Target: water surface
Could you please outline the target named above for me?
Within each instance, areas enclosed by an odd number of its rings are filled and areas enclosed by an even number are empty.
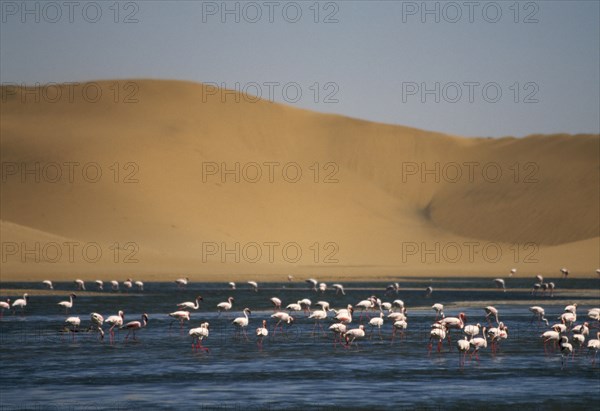
[[[555,322],[566,304],[578,301],[578,324],[584,320],[588,308],[600,306],[599,280],[595,279],[558,280],[555,296],[530,296],[531,279],[510,279],[508,292],[497,291],[489,279],[446,278],[442,279],[405,279],[398,294],[385,294],[386,282],[347,283],[345,296],[328,289],[324,295],[310,290],[304,283],[264,283],[256,293],[241,283],[235,291],[228,290],[225,284],[192,283],[184,290],[178,290],[174,283],[147,283],[144,292],[104,292],[100,296],[80,293],[70,314],[81,317],[83,329],[90,325],[89,314],[96,311],[107,317],[123,309],[127,321],[138,320],[143,312],[150,316],[149,325],[138,333],[137,341],[124,342],[125,331],[118,333],[115,344],[99,340],[97,334],[82,332],[73,335],[61,332],[66,315],[57,305],[74,288],[72,283],[55,283],[55,289],[65,291],[64,296],[31,295],[25,316],[5,312],[0,324],[0,409],[71,409],[247,409],[421,409],[426,410],[449,409],[590,409],[600,401],[600,370],[583,349],[563,367],[560,353],[545,355],[539,335],[548,328],[531,324],[530,305],[543,305],[550,323]],[[285,305],[303,298],[329,301],[332,307],[341,308],[358,302],[374,294],[386,302],[401,298],[407,306],[409,327],[403,340],[391,343],[392,323],[386,320],[379,339],[377,332],[350,349],[334,345],[331,333],[313,335],[314,323],[302,313],[295,313],[296,323],[283,335],[272,331],[270,296],[278,296]],[[487,324],[483,307],[493,303],[500,311],[500,318],[509,328],[509,338],[494,357],[487,349],[461,369],[454,342],[429,356],[427,350],[430,326],[436,315],[430,307],[435,301],[445,304],[447,316],[465,312],[469,323]],[[192,321],[182,329],[167,316],[181,301],[193,301],[198,294],[204,296],[199,311],[192,311]],[[209,353],[193,352],[187,331],[205,321],[210,322]],[[231,320],[245,307],[251,308],[249,341],[235,336]],[[267,318],[271,333],[260,350],[253,331]],[[231,295],[235,298],[233,311],[218,316],[215,305]],[[1,283],[3,289],[42,289],[40,283]],[[433,285],[434,295],[425,298],[424,288]],[[357,310],[352,327],[358,326],[360,314]],[[20,298],[16,291],[0,298]]]

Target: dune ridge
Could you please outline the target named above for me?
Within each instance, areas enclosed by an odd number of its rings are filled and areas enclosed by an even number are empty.
[[[246,98],[208,94],[203,84],[156,80],[119,80],[120,98],[110,94],[115,81],[94,82],[105,94],[95,103],[75,92],[73,98],[33,101],[30,89],[2,87],[0,141],[2,168],[0,230],[3,244],[2,279],[38,279],[51,275],[70,277],[134,276],[155,279],[184,274],[199,281],[249,277],[276,280],[290,274],[328,279],[389,278],[413,275],[503,275],[513,266],[524,272],[559,276],[558,268],[568,266],[574,276],[592,276],[600,264],[600,135],[535,135],[522,138],[467,138],[313,112],[266,101]],[[22,247],[32,247],[72,241],[81,249],[100,250],[103,257],[91,263],[88,255],[48,262],[21,261]],[[123,85],[134,84],[134,94]],[[18,251],[3,249],[10,243]],[[57,163],[62,175],[56,178]]]

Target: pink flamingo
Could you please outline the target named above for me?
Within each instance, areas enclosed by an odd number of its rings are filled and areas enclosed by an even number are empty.
[[[142,316],[141,321],[133,321],[126,324],[120,327],[120,329],[127,329],[128,333],[126,337],[125,338],[125,342],[128,339],[130,334],[133,333],[133,340],[136,340],[136,337],[135,332],[147,326],[148,320],[148,316],[145,312]]]
[[[202,340],[209,337],[209,322],[203,322],[200,327],[194,328],[189,331],[189,335],[193,338],[192,347],[196,351],[200,350],[207,352],[210,350],[202,345]]]

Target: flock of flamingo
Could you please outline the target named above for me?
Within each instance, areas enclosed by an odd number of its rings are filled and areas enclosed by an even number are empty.
[[[391,344],[395,341],[397,334],[402,340],[408,327],[408,315],[404,302],[398,298],[388,303],[373,295],[353,305],[349,304],[342,309],[332,309],[328,301],[319,301],[314,304],[319,308],[311,311],[312,301],[306,298],[287,304],[284,310],[282,300],[274,296],[269,299],[274,311],[270,316],[273,326],[269,331],[267,319],[262,319],[260,327],[256,328],[256,344],[262,351],[264,339],[279,333],[286,334],[286,328],[294,324],[295,318],[303,311],[305,318],[315,321],[312,332],[326,334],[322,323],[328,320],[334,322],[327,328],[333,335],[333,347],[339,345],[347,349],[358,346],[358,342],[366,337],[366,325],[370,326],[372,338],[376,328],[378,337],[382,339],[381,330],[386,320],[392,325]],[[490,346],[492,354],[496,354],[502,341],[509,338],[508,327],[501,321],[499,310],[492,306],[484,307],[486,325],[468,324],[466,315],[462,312],[455,316],[445,316],[443,304],[435,303],[431,308],[436,313],[429,333],[428,352],[430,356],[435,342],[440,354],[445,340],[452,349],[452,333],[458,334],[456,344],[459,355],[459,364],[463,368],[467,358],[479,360],[479,352]],[[588,309],[586,321],[577,324],[577,303],[565,307],[555,323],[550,325],[543,307],[535,305],[528,309],[532,313],[531,324],[535,321],[538,329],[544,325],[549,328],[540,335],[546,355],[560,349],[563,365],[585,346],[593,355],[592,364],[595,365],[600,343],[600,308]],[[108,326],[110,344],[115,344],[115,330],[126,330],[125,343],[131,337],[136,340],[136,332],[148,325],[148,315],[143,313],[140,320],[125,322],[125,313],[120,309],[117,314],[104,318],[101,314],[94,312],[90,314],[90,325],[85,331],[98,333],[101,340],[105,337],[104,325]],[[199,310],[203,297],[198,295],[195,300],[176,304],[177,309],[167,315],[174,321],[180,322],[181,330],[191,318],[191,312]],[[192,350],[208,352],[208,348],[203,346],[203,341],[209,338],[210,323],[204,320],[199,327],[192,328],[187,332],[192,339]],[[232,320],[236,338],[243,338],[248,341],[247,330],[250,323],[251,308],[242,309],[243,315]],[[23,316],[30,297],[25,293],[21,299],[0,301],[0,319],[5,310],[21,311]],[[70,315],[65,321],[63,332],[70,332],[74,339],[76,333],[82,331],[80,317]],[[542,277],[538,275],[532,289],[533,296],[541,290],[553,296],[554,284],[544,282]],[[215,305],[219,315],[232,310],[235,300],[233,296]],[[67,300],[56,303],[67,315],[74,305],[77,296],[72,292]],[[324,294],[328,286],[311,278],[306,281],[311,291]],[[127,291],[135,285],[139,291],[143,291],[143,282],[129,279],[122,284]],[[401,287],[397,282],[386,287],[385,295],[398,294]],[[179,289],[185,289],[189,282],[189,278],[180,278],[174,281]],[[332,284],[335,294],[345,295],[344,287],[340,284]],[[77,291],[86,290],[84,280],[78,279],[74,281]],[[504,279],[493,279],[496,286],[506,291]],[[254,291],[258,292],[258,283],[248,280],[247,285]],[[119,291],[119,283],[113,280],[110,287],[114,291]],[[42,285],[53,290],[51,280],[44,280]],[[425,296],[430,297],[433,292],[433,287],[426,287]],[[103,290],[103,281],[97,280],[96,284],[97,290]],[[564,268],[560,270],[564,278],[568,277],[569,271]],[[236,283],[229,282],[230,291],[236,290]],[[516,274],[516,269],[511,269],[510,276]],[[358,326],[353,328],[349,325],[357,322]],[[590,334],[592,329],[597,329],[596,334]],[[293,281],[293,276],[288,276],[289,281]],[[356,319],[357,311],[361,315]]]

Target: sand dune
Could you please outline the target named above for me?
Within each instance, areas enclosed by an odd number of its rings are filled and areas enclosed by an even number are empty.
[[[568,266],[574,276],[591,276],[600,265],[600,137],[596,135],[559,135],[493,139],[472,139],[306,111],[261,100],[208,95],[201,84],[170,81],[133,80],[136,101],[127,103],[109,93],[115,82],[94,83],[105,93],[97,103],[84,99],[80,93],[54,102],[42,97],[38,103],[21,89],[3,87],[0,114],[2,177],[1,194],[2,280],[81,277],[162,279],[184,275],[200,280],[246,279],[281,280],[289,273],[326,279],[389,278],[413,275],[503,275],[514,266],[524,275],[543,274],[557,276],[559,267]]]

